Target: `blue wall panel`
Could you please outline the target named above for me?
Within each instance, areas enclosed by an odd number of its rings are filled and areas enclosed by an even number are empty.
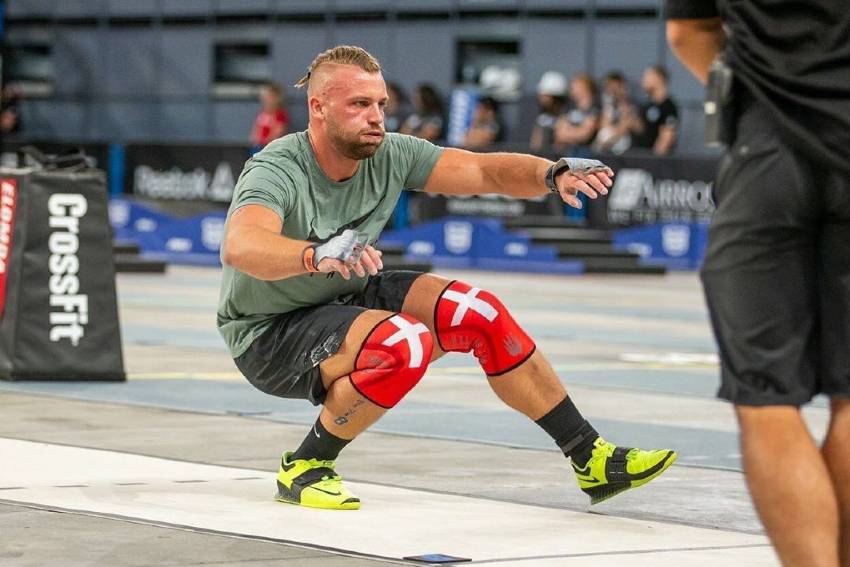
[[[602,75],[611,69],[618,69],[624,73],[634,87],[639,86],[643,71],[647,66],[661,62],[662,55],[659,51],[659,23],[654,19],[641,20],[624,19],[620,20],[600,20],[594,23],[592,72],[597,75]]]
[[[218,101],[213,108],[213,131],[215,141],[245,143],[249,141],[252,124],[259,110],[258,104],[253,101]]]
[[[60,17],[71,17],[75,18],[82,17],[96,17],[102,15],[106,7],[106,0],[63,0],[60,2],[56,2],[54,14]],[[25,3],[23,2],[13,2],[10,4]]]
[[[158,6],[159,0],[107,0],[107,8],[109,15],[117,17],[149,17],[158,13]]]
[[[393,42],[395,31],[385,22],[359,21],[357,22],[341,22],[333,26],[331,42],[334,44],[357,45],[367,50],[381,62],[383,68],[387,74],[392,74],[399,66],[396,61],[398,54]]]
[[[159,126],[158,137],[164,140],[175,141],[208,141],[213,139],[214,133],[213,126],[208,118],[210,110],[210,103],[200,102],[165,102],[159,104],[157,108],[158,113],[157,122]]]
[[[211,85],[213,51],[210,31],[204,28],[190,29],[166,27],[162,31],[158,49],[161,62],[157,91],[160,95],[186,97],[206,97],[209,93]]]
[[[105,82],[102,94],[115,97],[140,97],[151,96],[155,93],[158,74],[157,35],[146,29],[133,28],[129,29],[112,28],[105,33],[106,43],[102,48],[106,53]]]
[[[587,69],[588,58],[586,25],[579,21],[555,21],[544,19],[530,19],[527,24],[527,32],[524,36],[523,45],[523,54],[525,66],[524,90],[530,93],[535,92],[536,86],[543,73],[551,70],[563,72],[567,77]]]
[[[97,112],[93,114],[92,136],[97,139],[124,142],[130,140],[152,140],[156,139],[158,131],[156,104],[152,102],[109,102],[98,105]]]
[[[304,23],[281,23],[272,27],[271,40],[273,60],[272,67],[274,79],[287,87],[288,91],[292,91],[292,85],[305,74],[308,66],[318,54],[329,46],[327,28],[324,24]]]
[[[32,129],[40,133],[40,138],[60,138],[80,140],[88,138],[87,131],[89,126],[88,121],[90,117],[90,108],[87,103],[67,102],[57,102],[42,100],[30,100],[24,107],[22,113],[22,120],[28,130]]]
[[[453,83],[455,48],[454,26],[448,21],[437,21],[401,21],[397,23],[395,42],[398,61],[393,69],[385,74],[387,79],[402,84],[410,94],[415,85],[424,82],[432,83],[446,96]]]
[[[56,94],[71,96],[84,96],[97,94],[104,82],[104,63],[106,56],[99,39],[103,35],[95,26],[89,27],[73,27],[57,29],[54,36],[53,58],[54,70],[54,86]]]

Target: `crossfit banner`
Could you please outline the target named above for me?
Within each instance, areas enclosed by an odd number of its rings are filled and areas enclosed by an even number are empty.
[[[108,219],[105,173],[84,167],[77,170],[0,170],[0,177],[4,184],[13,182],[18,191],[15,224],[6,275],[5,314],[0,324],[0,378],[13,380],[28,379],[63,380],[124,380],[124,374],[118,318],[111,228]]]
[[[0,179],[0,320],[2,320],[5,308],[7,287],[7,275],[13,243],[17,198],[17,180],[11,179]]]

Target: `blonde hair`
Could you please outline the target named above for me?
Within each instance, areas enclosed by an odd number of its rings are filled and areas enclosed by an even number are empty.
[[[357,66],[366,71],[371,73],[380,72],[381,68],[379,63],[375,57],[359,46],[340,45],[327,50],[321,53],[312,61],[307,70],[307,74],[298,81],[294,86],[298,88],[308,87],[311,75],[323,64],[337,64]]]

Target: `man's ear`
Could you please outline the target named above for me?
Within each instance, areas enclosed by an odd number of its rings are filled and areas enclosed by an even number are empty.
[[[318,96],[308,96],[308,108],[310,116],[314,116],[320,118],[324,118],[324,114],[325,106]]]

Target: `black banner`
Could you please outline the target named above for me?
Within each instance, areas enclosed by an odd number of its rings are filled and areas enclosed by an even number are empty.
[[[596,228],[603,228],[672,222],[709,222],[715,208],[712,196],[712,190],[719,158],[665,158],[650,156],[606,156],[601,159],[613,168],[616,174],[614,184],[608,196],[588,202],[588,224]]]
[[[555,195],[546,195],[532,199],[516,199],[496,194],[473,196],[447,196],[422,193],[412,193],[409,207],[411,223],[425,222],[446,216],[467,216],[480,217],[515,218],[532,215],[537,216],[549,215],[562,216],[564,209],[564,203]]]
[[[2,219],[13,220],[13,230],[3,266],[6,278],[5,309],[0,322],[0,378],[13,380],[28,379],[64,380],[121,380],[125,379],[118,319],[111,229],[108,221],[105,173],[97,170],[68,171],[58,170],[0,170],[0,243],[6,239],[2,234],[10,228]]]
[[[125,191],[143,199],[160,199],[211,202],[229,204],[232,197],[236,181],[250,155],[248,146],[230,145],[163,145],[129,144],[126,149]]]
[[[629,155],[623,156],[595,156],[616,171],[615,182],[609,196],[587,201],[587,226],[595,228],[609,228],[666,222],[708,222],[714,210],[712,189],[719,158],[707,157],[666,157]],[[412,222],[423,222],[449,215],[512,218],[534,215],[564,216],[564,203],[556,196],[552,195],[530,200],[513,199],[500,195],[489,195],[470,197],[450,197],[422,194],[417,194],[411,199],[410,216]],[[560,156],[545,156],[555,161]]]

